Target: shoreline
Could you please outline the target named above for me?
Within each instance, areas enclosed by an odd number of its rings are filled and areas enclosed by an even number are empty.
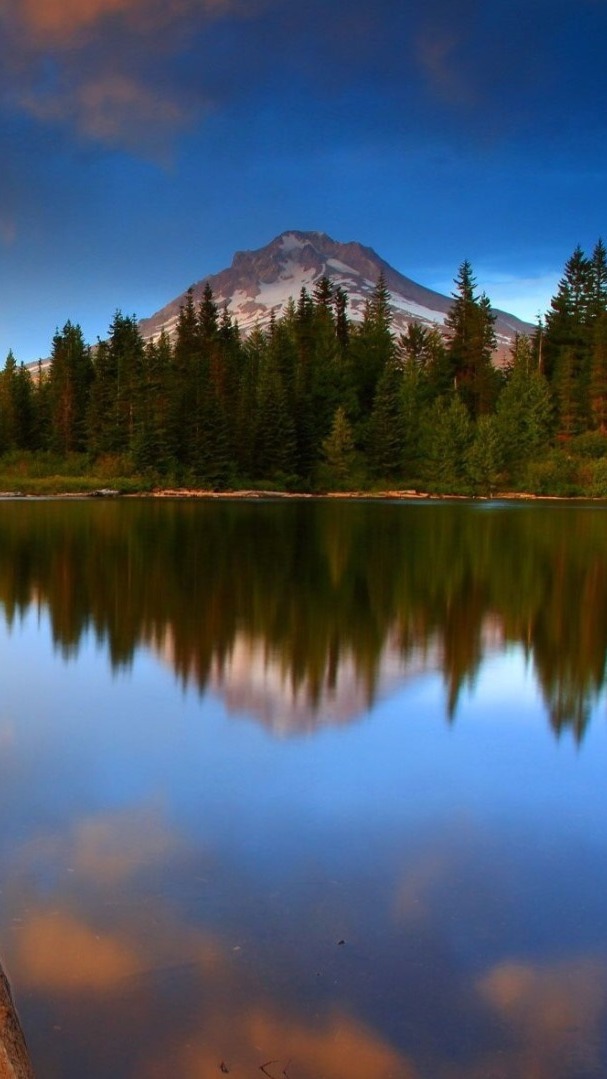
[[[118,489],[103,488],[95,490],[45,492],[9,491],[0,491],[0,500],[38,500],[107,500],[160,499],[212,501],[221,500],[258,501],[397,501],[401,502],[430,501],[516,502],[520,501],[589,502],[606,502],[605,497],[589,495],[538,495],[527,492],[499,492],[489,495],[434,493],[403,489],[392,489],[376,491],[338,491],[318,493],[247,489],[220,491],[201,488],[159,488],[148,491],[129,491],[123,492]]]

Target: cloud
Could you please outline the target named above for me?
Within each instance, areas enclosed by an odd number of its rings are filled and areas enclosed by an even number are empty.
[[[119,146],[140,150],[155,157],[157,150],[165,145],[167,132],[173,133],[190,119],[189,112],[182,104],[133,76],[100,72],[91,78],[84,77],[82,81],[51,94],[33,93],[25,94],[20,101],[22,108],[39,121],[68,125],[87,138],[107,146]]]
[[[13,0],[9,1],[8,8],[14,21],[34,42],[68,47],[99,31],[103,24],[117,21],[137,28],[139,33],[148,33],[179,22],[186,18],[210,18],[234,12],[247,12],[247,7],[253,7],[237,0],[173,0],[169,5],[163,0]]]
[[[134,11],[145,12],[151,5],[144,0],[21,0],[21,14],[24,24],[37,37],[58,40],[72,39],[84,27],[89,27],[105,17]]]

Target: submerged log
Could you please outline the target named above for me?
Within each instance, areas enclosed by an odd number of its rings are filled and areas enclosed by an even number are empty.
[[[23,1033],[17,1015],[8,980],[0,966],[0,1079],[33,1079],[33,1072]]]

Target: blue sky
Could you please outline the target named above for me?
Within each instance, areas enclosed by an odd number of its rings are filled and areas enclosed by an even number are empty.
[[[448,292],[459,263],[467,257],[493,303],[531,320],[546,307],[567,259],[578,242],[588,252],[603,234],[607,185],[607,67],[604,62],[607,18],[606,0],[423,0],[390,0],[294,3],[281,0],[0,0],[0,260],[2,271],[0,362],[10,347],[25,363],[48,353],[53,332],[69,318],[81,324],[88,341],[104,334],[116,308],[145,317],[200,278],[228,266],[236,250],[258,248],[286,229],[314,229],[371,246],[400,271],[424,284]]]

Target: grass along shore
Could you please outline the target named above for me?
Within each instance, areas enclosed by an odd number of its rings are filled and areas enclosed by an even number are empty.
[[[538,498],[607,499],[607,457],[573,456],[563,450],[554,451],[531,468],[520,485],[499,482],[453,487],[414,481],[401,485],[387,478],[374,481],[360,476],[350,485],[344,482],[332,484],[329,476],[323,486],[303,488],[300,483],[290,484],[287,477],[251,481],[247,477],[219,490],[199,484],[194,477],[169,477],[152,473],[142,474],[135,471],[129,457],[111,455],[93,460],[83,454],[62,457],[49,453],[20,452],[0,455],[0,497],[49,497],[122,496],[225,499],[230,498],[329,498],[340,499],[365,498],[398,499],[467,498],[533,499]]]

